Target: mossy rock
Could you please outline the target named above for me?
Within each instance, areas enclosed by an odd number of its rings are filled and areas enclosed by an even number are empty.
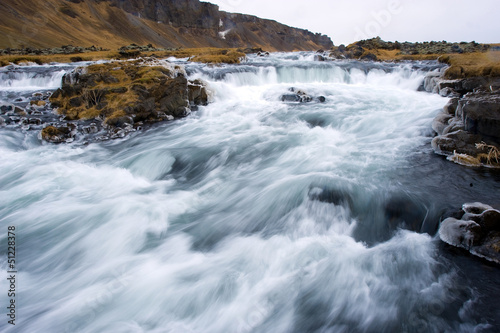
[[[68,126],[57,127],[55,126],[48,126],[41,130],[41,138],[46,141],[53,143],[59,143],[66,142],[74,137],[75,133],[76,126],[73,124],[68,124]]]
[[[105,121],[106,125],[120,127],[127,123],[132,125],[136,122],[141,121],[154,122],[173,117],[182,117],[188,115],[190,105],[205,105],[209,102],[205,84],[200,81],[190,82],[184,77],[183,69],[177,66],[165,67],[140,60],[129,62],[112,62],[104,64],[93,65],[75,70],[73,73],[65,75],[62,87],[52,94],[50,101],[54,107],[58,107],[58,112],[70,119],[87,119],[98,118]],[[159,112],[166,116],[158,116]]]

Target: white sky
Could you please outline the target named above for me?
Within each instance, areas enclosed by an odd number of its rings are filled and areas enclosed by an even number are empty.
[[[314,0],[201,0],[219,5],[221,10],[254,15],[264,18],[272,19],[284,24],[326,34],[331,38],[335,45],[346,44],[362,39],[378,36],[387,41],[440,41],[445,40],[450,42],[471,41],[486,43],[500,43],[500,0]]]

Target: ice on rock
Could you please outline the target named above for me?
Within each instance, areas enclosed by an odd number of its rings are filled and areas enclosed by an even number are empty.
[[[451,245],[464,248],[468,250],[473,246],[474,240],[478,236],[480,228],[479,224],[473,221],[458,220],[454,218],[446,218],[441,224],[439,231],[439,235],[441,240]]]
[[[494,208],[490,206],[479,202],[474,202],[476,203],[467,203],[462,206],[462,208],[465,213],[474,214],[480,214],[484,212],[485,211],[493,209]]]

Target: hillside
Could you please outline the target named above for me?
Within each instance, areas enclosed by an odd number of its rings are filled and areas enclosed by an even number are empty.
[[[45,1],[24,0],[3,0],[0,4],[2,19],[0,23],[0,48],[40,47],[54,47],[69,44],[83,46],[93,45],[108,48],[115,48],[133,43],[143,45],[151,43],[159,47],[167,48],[190,47],[261,47],[270,51],[314,50],[334,46],[328,36],[312,33],[306,30],[288,27],[275,21],[262,19],[253,16],[223,12],[215,5],[195,0],[52,0]]]

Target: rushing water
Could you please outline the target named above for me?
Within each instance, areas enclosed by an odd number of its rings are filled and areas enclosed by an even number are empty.
[[[499,270],[444,247],[434,235],[441,216],[468,201],[480,201],[499,206],[499,175],[489,171],[465,169],[434,155],[430,148],[432,119],[448,100],[438,96],[418,91],[426,72],[438,68],[435,64],[385,64],[346,62],[315,62],[308,54],[275,54],[268,58],[253,58],[241,65],[214,67],[187,63],[188,75],[208,81],[213,102],[185,119],[160,125],[124,139],[92,144],[53,145],[40,143],[35,132],[0,129],[0,210],[3,278],[7,269],[6,240],[8,225],[16,226],[18,279],[16,327],[8,324],[5,314],[0,322],[2,332],[474,332],[495,332],[500,328]],[[55,87],[63,69],[56,68],[3,75],[0,84],[4,99]],[[279,97],[292,87],[326,99],[325,103],[282,103]],[[1,278],[2,309],[7,306],[8,281]]]

